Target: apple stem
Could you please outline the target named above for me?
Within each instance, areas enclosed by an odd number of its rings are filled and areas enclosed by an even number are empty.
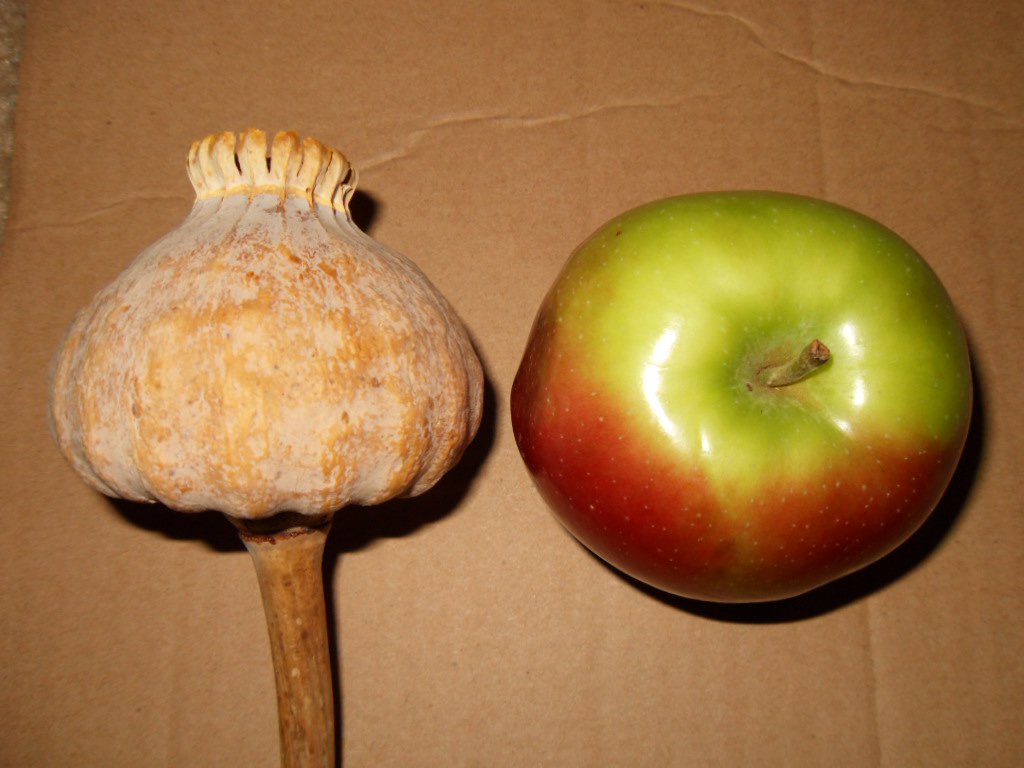
[[[782,387],[794,384],[802,380],[830,359],[831,353],[827,346],[817,339],[815,339],[803,349],[795,359],[783,365],[762,370],[760,376],[764,384],[771,387]]]

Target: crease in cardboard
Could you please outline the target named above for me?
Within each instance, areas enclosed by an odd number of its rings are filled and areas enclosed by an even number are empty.
[[[728,11],[713,9],[677,0],[646,0],[637,4],[641,6],[655,6],[689,13],[710,18],[726,19],[741,27],[755,44],[767,52],[788,62],[797,65],[814,74],[852,88],[870,88],[890,90],[934,98],[959,104],[986,112],[1016,127],[1024,127],[1024,122],[1017,116],[1007,112],[999,106],[971,95],[912,84],[890,82],[842,73],[823,64],[814,58],[801,55],[769,44],[763,31],[755,24],[741,15]]]
[[[874,737],[875,759],[874,765],[879,766],[885,765],[883,750],[881,711],[879,696],[879,689],[880,685],[876,657],[876,638],[872,620],[872,608],[870,603],[865,603],[863,609],[867,650],[866,675],[868,688],[868,694],[871,710],[870,714]]]
[[[123,207],[139,203],[178,201],[189,202],[192,198],[185,195],[154,193],[145,193],[115,200],[78,216],[68,219],[64,218],[42,222],[19,224],[8,227],[7,233],[23,233],[32,231],[73,228],[105,216]]]
[[[672,109],[694,99],[711,98],[719,94],[702,92],[667,101],[625,101],[593,105],[573,112],[563,111],[532,115],[512,115],[498,112],[490,113],[474,113],[443,115],[427,122],[423,127],[409,131],[395,148],[359,164],[359,170],[364,171],[377,168],[412,155],[416,150],[431,134],[448,129],[481,124],[503,129],[529,129],[591,118],[617,111]]]

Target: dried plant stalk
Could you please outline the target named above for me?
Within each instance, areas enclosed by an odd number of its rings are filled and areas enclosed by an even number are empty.
[[[329,524],[318,527],[296,527],[270,534],[242,531],[241,537],[254,562],[264,607],[270,640],[277,694],[282,768],[335,768],[334,700],[322,574],[322,560]]]

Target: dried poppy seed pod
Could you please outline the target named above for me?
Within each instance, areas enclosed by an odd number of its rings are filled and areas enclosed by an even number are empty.
[[[185,223],[148,248],[74,320],[59,356],[52,384],[52,421],[61,449],[86,480],[103,493],[137,501],[159,501],[177,510],[219,510],[236,518],[262,518],[283,511],[322,516],[349,504],[371,504],[425,490],[455,463],[479,424],[482,391],[480,364],[454,311],[411,261],[368,238],[351,223],[346,205],[355,181],[345,157],[313,140],[279,132],[269,149],[263,131],[215,134],[193,144],[187,165],[198,199]]]
[[[88,483],[105,494],[137,501],[159,502],[181,511],[220,510],[237,524],[256,565],[269,626],[276,673],[284,766],[334,766],[333,704],[320,566],[330,515],[347,504],[371,504],[428,490],[459,458],[480,425],[483,371],[466,333],[450,305],[411,261],[367,237],[353,225],[347,206],[356,178],[344,156],[314,140],[278,132],[269,148],[264,131],[214,134],[192,144],[187,168],[198,198],[185,222],[144,251],[75,318],[55,360],[51,382],[51,425],[62,452]]]

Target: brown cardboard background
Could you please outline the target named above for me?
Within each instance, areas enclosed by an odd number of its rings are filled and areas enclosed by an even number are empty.
[[[413,257],[459,310],[480,347],[493,389],[491,417],[465,465],[426,498],[338,515],[329,562],[341,665],[345,761],[348,766],[1012,766],[1024,764],[1021,576],[1024,572],[1021,253],[1024,237],[1024,9],[1018,3],[876,2],[399,2],[354,4],[48,1],[29,6],[18,103],[9,228],[0,267],[2,536],[0,545],[0,766],[271,766],[277,763],[276,716],[267,640],[252,566],[222,520],[111,503],[88,490],[66,466],[47,436],[44,393],[47,362],[71,316],[141,249],[183,219],[193,197],[183,169],[188,143],[212,130],[288,127],[341,148],[361,172],[362,215],[374,237]],[[536,305],[572,247],[609,216],[667,193],[743,187],[772,188],[827,197],[876,217],[916,245],[946,283],[971,334],[980,400],[966,458],[947,501],[909,545],[866,572],[802,600],[769,608],[710,608],[655,596],[628,583],[583,553],[548,514],[521,467],[507,422],[507,394]]]

